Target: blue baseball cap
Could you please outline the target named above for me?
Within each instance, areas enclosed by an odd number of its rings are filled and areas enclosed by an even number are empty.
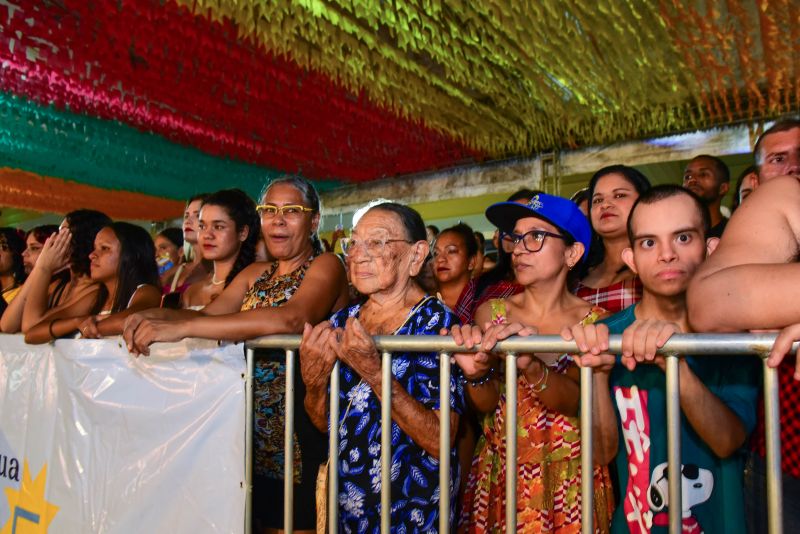
[[[515,202],[501,202],[493,204],[487,208],[485,214],[488,220],[504,233],[513,233],[514,227],[517,221],[522,218],[535,217],[545,220],[584,245],[583,259],[587,259],[591,242],[591,229],[588,221],[576,204],[566,198],[541,193],[536,195],[526,204],[522,204]]]

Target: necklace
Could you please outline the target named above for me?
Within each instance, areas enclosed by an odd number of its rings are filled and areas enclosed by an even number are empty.
[[[217,281],[215,277],[215,273],[213,274],[212,275],[212,284],[215,285],[220,285],[224,283],[225,281],[225,279],[221,280],[222,281]]]

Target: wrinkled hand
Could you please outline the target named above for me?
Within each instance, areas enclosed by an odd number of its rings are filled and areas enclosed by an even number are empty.
[[[775,342],[769,354],[767,361],[768,366],[773,367],[777,367],[787,355],[792,354],[792,344],[796,341],[800,341],[800,323],[785,327],[777,337]],[[794,376],[794,380],[800,380],[800,357],[797,360]]]
[[[46,240],[44,245],[34,267],[41,269],[49,273],[54,273],[64,268],[68,265],[69,261],[71,238],[71,234],[68,229],[65,229],[53,234]]]
[[[679,325],[668,321],[646,320],[637,320],[628,327],[622,334],[622,364],[627,368],[632,371],[639,362],[654,363],[664,370],[665,366],[665,357],[656,354],[657,350],[663,347],[670,337],[675,333],[681,332]]]
[[[100,332],[98,326],[98,320],[97,316],[91,315],[84,320],[80,323],[79,328],[82,338],[89,339],[95,339],[99,338],[103,336]]]
[[[472,380],[476,380],[485,376],[496,362],[497,356],[481,351],[474,353],[453,353],[453,357],[467,379]],[[443,329],[440,331],[440,335],[451,335],[456,344],[466,349],[470,349],[480,345],[482,337],[482,330],[476,325],[471,325],[453,325],[450,331]]]
[[[337,354],[332,345],[337,343],[336,338],[336,332],[327,320],[313,327],[309,323],[305,324],[299,349],[301,377],[309,390],[318,390],[327,388],[328,381],[337,358]]]
[[[182,332],[183,321],[167,320],[148,317],[148,312],[140,312],[130,315],[126,320],[123,327],[123,338],[130,353],[136,355],[149,355],[149,346],[155,342],[164,342],[177,341],[186,337]]]
[[[372,338],[357,318],[349,317],[344,328],[334,330],[334,336],[339,336],[340,342],[332,342],[328,345],[335,351],[337,357],[358,373],[363,378],[370,383],[381,380],[381,358]]]
[[[606,373],[610,372],[616,361],[616,356],[608,353],[609,341],[609,334],[608,327],[604,324],[591,324],[587,325],[577,324],[570,327],[564,327],[560,333],[561,337],[566,341],[574,341],[580,354],[573,356],[573,360],[581,367],[591,367],[597,372]]]

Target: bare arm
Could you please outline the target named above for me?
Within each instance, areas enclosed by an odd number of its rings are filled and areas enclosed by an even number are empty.
[[[454,354],[455,359],[468,381],[465,391],[468,402],[479,413],[488,413],[494,411],[500,399],[500,360],[496,355],[484,352],[476,353],[458,353]],[[490,320],[491,310],[489,303],[484,303],[475,311],[475,325],[452,326],[451,334],[456,343],[470,349],[481,344],[483,334],[482,330],[478,325],[486,323]],[[489,377],[484,381],[480,380]]]
[[[594,463],[598,465],[607,465],[614,460],[618,452],[619,440],[616,408],[613,403],[610,387],[609,372],[601,372],[595,371],[593,375],[593,395],[592,402],[593,418],[592,422],[593,436]]]
[[[593,371],[592,422],[594,462],[599,465],[606,465],[613,461],[618,452],[619,442],[617,412],[612,399],[609,378],[616,361],[615,356],[607,353],[609,333],[608,328],[605,324],[594,324],[586,325],[579,324],[562,329],[561,336],[568,341],[574,340],[581,356],[573,356],[574,361],[581,367],[591,367]]]
[[[439,458],[440,452],[439,446],[440,414],[438,410],[430,409],[412,397],[397,380],[392,379],[391,390],[391,408],[392,420],[418,445],[435,458]],[[383,396],[382,384],[381,359],[372,339],[357,319],[349,318],[343,332],[341,344],[333,346],[338,358],[344,362],[363,378],[380,400]],[[454,447],[458,426],[459,415],[451,411],[450,446]]]
[[[439,441],[440,427],[440,412],[436,410],[431,410],[413,398],[397,380],[393,379],[391,386],[391,412],[393,421],[422,448],[432,456],[438,459],[440,455]],[[371,373],[369,377],[362,376],[375,393],[378,398],[382,399],[382,387],[380,371],[376,375]],[[459,415],[451,411],[450,418],[450,448],[454,446],[458,427]]]
[[[41,321],[25,332],[25,343],[36,344],[46,343],[56,338],[74,333],[90,313],[95,304],[96,298],[96,292],[90,292],[71,304],[58,307],[48,312]]]
[[[794,177],[780,177],[761,185],[734,214],[727,226],[719,246],[700,268],[689,285],[687,296],[690,323],[695,331],[735,331],[760,328],[780,328],[800,321],[800,308],[796,305],[800,300],[800,264],[796,263],[800,246],[800,181]]]
[[[215,339],[232,340],[248,339],[276,333],[300,333],[306,323],[317,324],[327,318],[337,303],[344,304],[342,296],[347,284],[344,269],[340,260],[331,254],[324,254],[315,259],[309,268],[300,286],[290,300],[282,306],[269,308],[262,308],[212,317],[199,317],[186,322],[177,328],[183,328],[184,337],[210,337]],[[213,307],[208,314],[213,314]]]
[[[22,331],[26,332],[44,318],[47,313],[47,303],[49,286],[53,274],[66,267],[68,261],[71,236],[69,230],[62,230],[47,239],[32,271],[25,283],[29,288],[23,309],[21,324]]]
[[[742,421],[723,401],[707,388],[691,369],[685,359],[681,359],[679,364],[680,396],[681,409],[692,427],[718,457],[725,458],[737,450],[744,442],[747,436],[746,430]],[[666,364],[665,357],[657,354],[657,350],[663,347],[673,334],[681,331],[680,326],[674,323],[651,319],[638,319],[624,330],[622,337],[622,361],[625,366],[632,370],[643,361],[658,365],[661,370],[665,372]]]
[[[565,374],[545,370],[545,364],[539,359],[535,358],[520,371],[530,385],[547,386],[536,394],[544,405],[549,409],[568,416],[574,416],[578,414],[580,399],[579,374],[574,366],[570,367]],[[519,362],[524,364],[525,359]],[[518,359],[526,356],[520,355]]]
[[[2,318],[0,318],[0,330],[5,333],[17,333],[21,331],[22,319],[25,303],[28,297],[32,285],[25,282],[16,297],[8,305],[6,309],[2,314]]]
[[[679,366],[680,372],[680,399],[681,409],[692,427],[700,437],[719,458],[727,458],[743,445],[747,437],[747,433],[743,423],[730,408],[704,385],[691,369],[685,359],[681,359]]]
[[[233,282],[224,292],[200,313],[190,318],[169,321],[151,320],[137,325],[132,336],[134,350],[147,354],[147,347],[155,341],[174,341],[188,337],[237,341],[278,333],[300,333],[306,323],[316,324],[327,318],[334,309],[344,305],[347,299],[347,283],[343,265],[338,258],[330,254],[323,254],[313,261],[300,286],[289,301],[280,306],[231,313],[231,296],[238,294],[238,301],[235,310],[240,308],[244,292],[240,292],[243,281],[240,277],[244,271],[233,281],[240,280],[236,287]],[[129,328],[126,324],[126,342]]]
[[[94,317],[88,318],[86,322],[82,323],[80,330],[84,337],[88,337],[92,338],[97,337],[118,335],[122,333],[124,323],[129,316],[139,311],[155,308],[159,305],[161,294],[160,289],[154,286],[146,285],[136,290],[133,295],[129,306],[127,309],[102,317]],[[87,322],[93,325],[94,329],[90,332],[88,331],[91,327]]]
[[[524,377],[531,390],[547,408],[571,416],[578,413],[580,395],[579,377],[575,371],[571,375],[554,372],[541,360],[532,354],[518,354],[515,361],[520,376]],[[481,351],[488,352],[494,349],[497,342],[514,335],[527,336],[538,334],[537,328],[516,323],[492,325],[490,321],[490,305],[485,307],[482,305],[476,313],[476,321],[485,320],[483,337],[480,342]],[[482,396],[481,400],[487,408],[490,402],[494,402],[493,410],[499,400],[501,374],[492,378],[497,383],[495,387],[473,388],[469,390],[474,396]]]

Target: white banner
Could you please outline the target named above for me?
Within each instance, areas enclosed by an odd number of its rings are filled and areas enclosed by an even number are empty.
[[[242,345],[217,346],[216,342],[189,341],[158,346],[150,357],[132,358],[118,340],[61,340],[52,345],[26,346],[21,336],[0,335],[0,534],[51,533],[242,533],[244,525],[245,360]]]

